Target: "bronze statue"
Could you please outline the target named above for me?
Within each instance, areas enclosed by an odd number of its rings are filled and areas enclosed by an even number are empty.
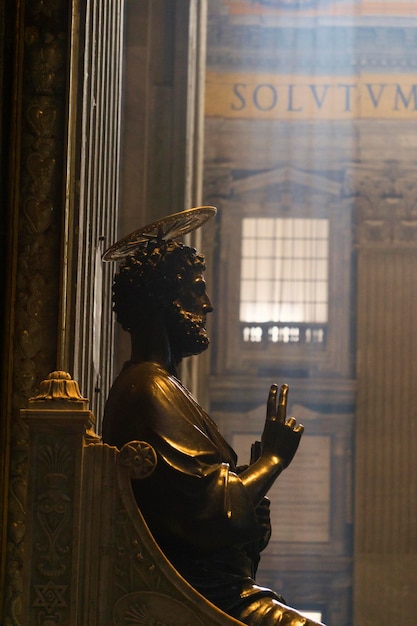
[[[209,341],[206,330],[206,317],[213,309],[206,291],[204,258],[193,249],[173,240],[178,233],[178,228],[166,228],[174,219],[191,220],[188,229],[195,227],[195,220],[205,220],[215,209],[202,216],[198,208],[160,221],[120,242],[107,253],[107,259],[125,258],[115,278],[113,300],[117,319],[131,336],[132,353],[112,387],[106,406],[103,425],[103,441],[120,448],[130,440],[145,440],[154,447],[158,460],[155,471],[147,480],[134,482],[133,488],[136,500],[156,540],[173,565],[190,584],[222,610],[248,625],[314,626],[313,622],[286,605],[282,597],[270,590],[257,585],[254,579],[260,552],[267,546],[270,535],[267,492],[281,472],[289,465],[297,449],[304,428],[292,418],[286,419],[287,386],[271,386],[267,403],[267,415],[258,457],[249,466],[239,467],[235,453],[223,438],[215,424],[178,378],[178,366],[184,357],[200,353],[208,347]],[[172,238],[166,239],[167,230]]]

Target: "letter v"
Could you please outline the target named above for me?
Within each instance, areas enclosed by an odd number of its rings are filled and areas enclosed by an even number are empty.
[[[328,91],[328,89],[330,85],[329,84],[319,85],[323,87],[323,91],[321,97],[318,94],[316,89],[318,85],[314,85],[310,84],[309,86],[312,92],[313,96],[318,108],[321,109]]]
[[[366,84],[368,91],[374,106],[374,108],[377,108],[378,106],[386,84],[380,83],[379,86],[379,92],[377,96],[376,97],[373,91],[373,85],[371,84]]]

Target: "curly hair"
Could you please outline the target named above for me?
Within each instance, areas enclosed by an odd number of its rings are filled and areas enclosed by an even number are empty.
[[[127,258],[115,276],[113,286],[113,309],[116,314],[117,320],[125,330],[130,331],[138,326],[139,320],[156,312],[169,310],[177,298],[179,283],[192,269],[205,271],[205,261],[203,256],[197,253],[195,249],[172,240],[162,241],[151,240],[144,246]]]

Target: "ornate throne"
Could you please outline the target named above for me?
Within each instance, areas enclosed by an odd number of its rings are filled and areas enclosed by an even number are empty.
[[[29,428],[29,453],[22,609],[23,623],[29,626],[229,626],[242,624],[215,607],[197,592],[179,575],[156,544],[135,502],[131,487],[131,478],[146,480],[156,465],[155,451],[145,442],[132,441],[120,450],[102,443],[100,438],[92,430],[95,419],[88,407],[88,401],[80,395],[77,383],[66,372],[53,372],[41,385],[39,395],[30,401],[29,408],[21,411],[21,417]]]

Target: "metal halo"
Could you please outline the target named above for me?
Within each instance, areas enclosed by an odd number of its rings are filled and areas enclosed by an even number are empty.
[[[212,206],[204,206],[189,209],[167,216],[137,230],[121,239],[108,248],[102,255],[102,260],[106,262],[111,261],[119,261],[133,254],[139,248],[152,239],[162,240],[175,239],[192,231],[200,227],[209,219],[216,215],[217,209]]]

